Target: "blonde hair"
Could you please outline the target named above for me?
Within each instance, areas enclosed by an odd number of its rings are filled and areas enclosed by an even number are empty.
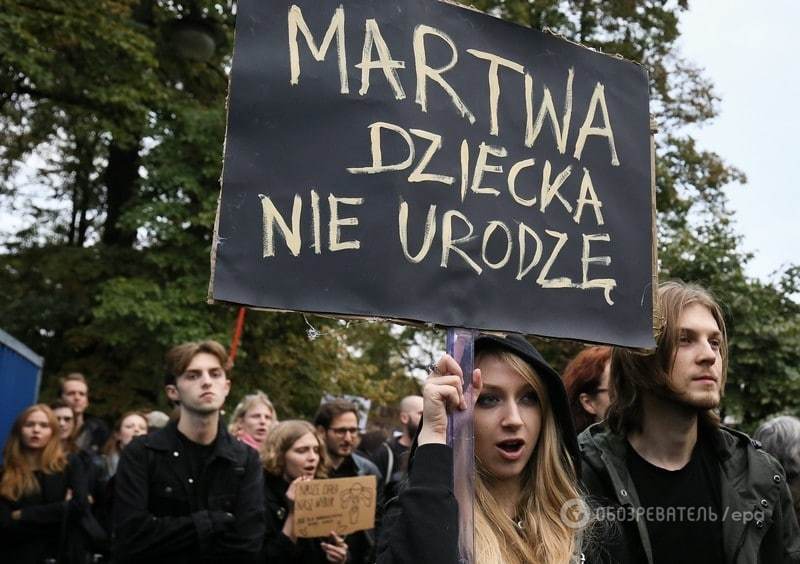
[[[234,435],[239,430],[239,426],[249,410],[257,403],[262,403],[268,407],[271,411],[274,423],[278,423],[278,419],[276,409],[266,393],[258,389],[255,393],[246,395],[242,399],[235,408],[230,420],[228,431]]]
[[[521,529],[509,518],[488,489],[493,479],[476,457],[477,471],[475,487],[476,499],[474,508],[475,530],[475,561],[484,564],[521,564],[531,562],[542,564],[564,564],[579,554],[581,530],[567,525],[561,517],[562,508],[569,502],[581,499],[574,467],[561,442],[545,384],[530,365],[518,356],[501,348],[480,352],[476,358],[476,366],[482,358],[492,357],[504,363],[532,386],[539,399],[542,423],[536,447],[523,471],[521,493],[516,515],[522,522]]]
[[[266,471],[275,476],[282,477],[285,469],[285,456],[287,451],[301,438],[310,432],[318,442],[320,459],[318,463],[314,478],[327,478],[327,454],[324,442],[317,433],[313,425],[303,420],[286,420],[273,427],[264,444],[262,456],[262,462]]]
[[[35,471],[40,471],[47,475],[62,472],[67,465],[67,460],[61,445],[58,422],[52,410],[46,404],[36,404],[23,410],[15,420],[3,452],[3,471],[0,480],[0,496],[15,502],[24,496],[40,492],[40,485],[35,475]],[[47,417],[49,426],[51,430],[51,437],[42,449],[36,461],[31,465],[23,450],[21,430],[29,416],[36,411],[40,411]]]

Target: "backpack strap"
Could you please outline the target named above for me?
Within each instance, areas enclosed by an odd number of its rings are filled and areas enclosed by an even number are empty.
[[[381,445],[386,449],[388,456],[386,472],[384,479],[384,486],[388,486],[390,482],[394,465],[394,456],[393,451],[390,445],[386,441]]]

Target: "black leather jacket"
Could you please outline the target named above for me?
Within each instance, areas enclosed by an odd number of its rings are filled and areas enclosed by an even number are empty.
[[[759,444],[740,432],[722,427],[718,429],[709,429],[705,432],[720,462],[722,503],[724,516],[722,524],[724,561],[729,564],[779,564],[800,562],[800,533],[782,467],[775,459],[760,449]],[[587,428],[578,438],[583,460],[583,481],[588,491],[603,505],[623,508],[633,515],[640,506],[638,496],[625,461],[626,439],[610,430],[604,423],[598,423]],[[607,544],[619,563],[652,563],[654,559],[645,520],[637,519],[625,523],[617,537]]]

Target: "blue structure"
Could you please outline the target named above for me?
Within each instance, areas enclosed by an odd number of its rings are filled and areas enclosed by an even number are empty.
[[[36,354],[23,344],[4,331],[0,330],[0,445],[5,445],[6,438],[17,415],[26,407],[37,402],[44,362],[44,358]]]

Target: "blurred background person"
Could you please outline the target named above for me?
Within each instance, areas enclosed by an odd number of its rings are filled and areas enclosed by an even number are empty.
[[[389,440],[395,436],[399,436],[399,432],[391,433],[385,428],[381,426],[376,426],[369,422],[366,430],[360,434],[356,450],[357,454],[373,460],[373,458],[378,450],[384,442]]]
[[[59,398],[51,402],[49,406],[55,415],[59,428],[59,436],[62,448],[66,454],[70,454],[75,453],[79,450],[75,442],[76,434],[76,425],[74,412],[71,406],[63,400]]]
[[[228,430],[234,437],[260,451],[271,428],[278,420],[275,408],[268,395],[259,390],[254,393],[244,396],[234,410]]]
[[[86,411],[89,405],[89,388],[88,383],[84,375],[78,372],[69,374],[59,380],[60,386],[60,398],[71,406],[75,415],[76,435],[76,443],[81,450],[89,450],[98,455],[110,435],[108,427],[102,419],[88,415]]]
[[[383,499],[387,501],[397,495],[397,487],[406,474],[408,465],[408,453],[418,429],[422,415],[423,405],[423,397],[418,395],[412,395],[402,398],[399,407],[400,411],[399,416],[401,433],[382,443],[378,449],[373,452],[372,461],[377,465],[383,477]]]
[[[67,456],[72,456],[71,461],[73,465],[80,465],[80,471],[86,486],[87,499],[91,505],[98,499],[102,498],[107,478],[106,467],[103,457],[92,449],[81,449],[77,443],[78,430],[76,422],[77,418],[72,407],[64,399],[59,398],[51,402],[50,406],[59,425],[59,433],[62,449]]]
[[[111,518],[113,507],[115,477],[121,453],[131,442],[135,437],[147,434],[149,430],[147,419],[144,413],[137,411],[129,411],[119,418],[110,437],[103,449],[102,459],[104,467],[102,483],[95,493],[95,502],[92,507],[96,519],[105,534],[103,539],[99,536],[94,543],[94,551],[108,557],[110,550],[107,540],[110,536],[111,530]]]
[[[148,425],[148,432],[152,432],[156,430],[164,428],[168,424],[170,420],[170,416],[166,413],[162,411],[156,410],[152,410],[146,414],[146,417]]]
[[[347,561],[348,548],[344,540],[333,532],[328,540],[298,538],[295,534],[293,524],[293,508],[296,486],[301,481],[327,477],[325,446],[310,423],[300,420],[289,420],[277,424],[270,432],[264,446],[263,462],[265,470],[266,533],[264,546],[266,562],[278,564],[300,562],[312,564],[320,564],[329,562],[342,563]]]
[[[61,563],[83,563],[86,557],[82,534],[77,528],[77,524],[86,507],[84,486],[79,464],[73,464],[62,448],[59,425],[53,412],[46,404],[36,404],[24,410],[15,421],[4,449],[2,474],[0,478],[0,551],[3,561],[16,564],[40,564],[49,560]]]
[[[603,420],[610,403],[610,368],[611,348],[604,346],[593,346],[582,351],[572,359],[566,368],[562,377],[567,393],[576,433],[579,433],[592,424]]]
[[[763,450],[775,457],[783,466],[793,499],[794,510],[800,522],[800,419],[792,416],[779,416],[762,423],[754,433],[753,438],[761,443]]]
[[[111,478],[115,475],[121,452],[135,437],[147,434],[149,429],[148,421],[144,413],[137,411],[131,411],[124,414],[117,422],[113,432],[103,449],[103,457],[105,465],[107,478]]]

